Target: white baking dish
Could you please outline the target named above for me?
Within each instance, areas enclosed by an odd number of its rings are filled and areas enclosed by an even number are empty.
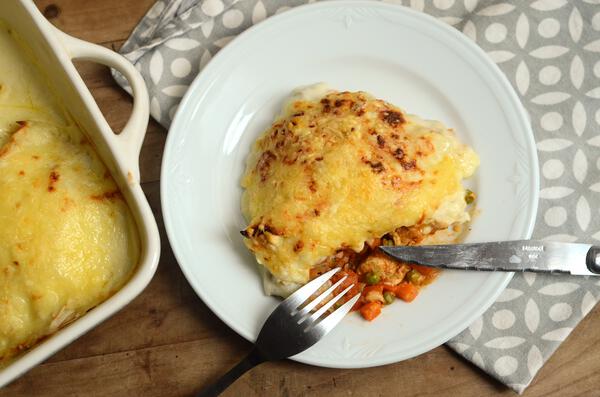
[[[6,21],[30,47],[38,64],[52,77],[51,84],[73,117],[81,126],[95,146],[97,151],[111,172],[125,197],[137,223],[141,242],[140,261],[134,274],[127,284],[115,295],[80,318],[20,356],[6,368],[0,370],[0,387],[22,374],[74,340],[122,308],[136,297],[147,285],[155,272],[159,260],[160,244],[158,229],[152,212],[140,186],[138,159],[141,146],[145,135],[149,113],[148,95],[142,76],[125,58],[101,46],[85,42],[67,35],[52,26],[29,0],[1,0],[0,5],[0,18]],[[73,64],[72,59],[83,59],[97,62],[115,68],[127,78],[132,88],[134,103],[132,113],[129,120],[121,133],[117,135],[111,130]]]

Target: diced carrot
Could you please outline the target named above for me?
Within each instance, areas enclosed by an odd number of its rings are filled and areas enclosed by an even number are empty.
[[[378,285],[366,286],[365,287],[362,292],[363,296],[367,295],[368,293],[373,292],[383,293],[384,285],[382,284],[376,284]]]
[[[415,299],[419,292],[419,288],[410,283],[402,282],[396,286],[394,292],[397,297],[407,302],[411,302]]]
[[[377,285],[365,287],[362,292],[362,297],[365,302],[371,302],[378,301],[384,303],[383,290],[383,284],[377,284]]]
[[[427,266],[418,265],[414,264],[410,264],[410,267],[428,278],[432,278],[438,275],[440,272],[438,268]]]
[[[382,304],[379,302],[371,302],[364,305],[360,308],[360,312],[363,318],[368,321],[371,321],[377,317],[381,312]]]

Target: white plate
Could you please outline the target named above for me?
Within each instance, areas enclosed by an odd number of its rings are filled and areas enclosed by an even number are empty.
[[[530,237],[537,207],[538,175],[537,160],[533,138],[525,112],[506,78],[479,48],[454,29],[427,16],[402,7],[373,2],[337,1],[303,6],[274,17],[246,31],[219,53],[196,79],[181,103],[169,133],[163,161],[161,193],[164,218],[170,242],[184,274],[199,296],[227,324],[245,338],[254,341],[263,322],[279,301],[263,294],[255,260],[246,250],[239,233],[246,225],[239,208],[241,192],[239,184],[246,156],[253,141],[271,122],[286,95],[295,87],[323,81],[340,90],[364,90],[421,116],[440,120],[457,130],[462,140],[473,146],[481,157],[481,167],[472,182],[481,212],[474,222],[468,241],[504,240]],[[293,359],[315,365],[346,368],[375,366],[410,358],[440,345],[464,329],[490,306],[512,277],[510,273],[445,272],[411,304],[398,303],[386,308],[376,321],[369,323],[352,314],[321,342]]]

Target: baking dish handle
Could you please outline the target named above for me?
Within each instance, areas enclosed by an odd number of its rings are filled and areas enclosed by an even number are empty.
[[[140,73],[129,61],[119,54],[102,46],[84,41],[69,35],[55,28],[55,32],[66,48],[70,58],[97,62],[117,70],[126,78],[132,90],[133,108],[129,119],[120,134],[114,136],[123,150],[127,160],[133,159],[137,165],[141,148],[146,132],[149,116],[149,97],[145,83]],[[134,176],[139,182],[139,175]],[[140,174],[135,166],[136,174]]]

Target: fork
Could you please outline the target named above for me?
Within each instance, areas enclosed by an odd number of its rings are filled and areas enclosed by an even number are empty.
[[[360,293],[353,297],[330,314],[325,314],[333,305],[353,288],[354,284],[349,285],[340,293],[334,296],[311,315],[311,312],[343,283],[347,276],[343,277],[313,299],[309,299],[341,268],[334,268],[306,284],[279,304],[264,323],[253,348],[245,358],[217,381],[200,392],[197,396],[202,397],[217,396],[246,372],[263,362],[281,360],[297,354],[311,347],[336,326],[351,309],[359,298]]]

